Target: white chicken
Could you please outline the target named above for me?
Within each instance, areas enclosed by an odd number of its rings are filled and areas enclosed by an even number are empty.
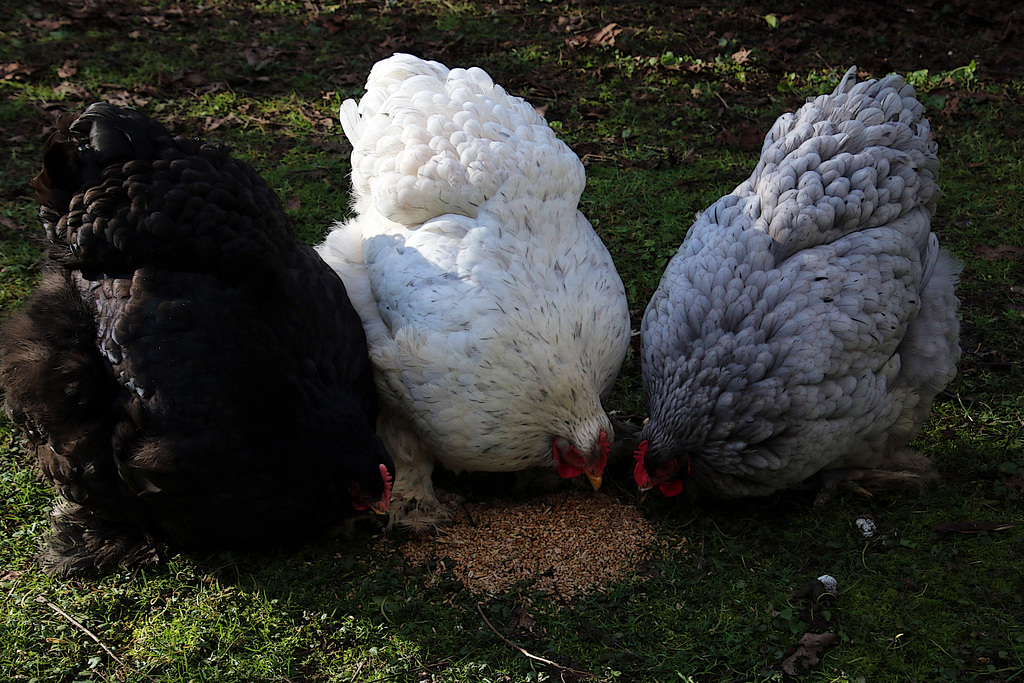
[[[833,93],[809,101],[797,113],[782,116],[767,135],[760,160],[751,177],[697,217],[648,306],[641,326],[643,382],[651,417],[641,432],[634,477],[641,490],[657,487],[668,496],[682,492],[728,498],[763,495],[797,484],[821,471],[826,493],[840,480],[858,480],[864,488],[919,488],[928,479],[929,460],[905,447],[920,430],[935,397],[953,378],[960,352],[955,286],[960,265],[941,248],[929,224],[938,198],[936,147],[912,87],[897,75],[857,84],[851,68]]]
[[[480,68],[450,70],[438,63],[399,53],[373,66],[362,101],[346,100],[339,115],[351,145],[355,218],[336,225],[317,250],[342,277],[365,327],[382,403],[377,430],[397,462],[391,509],[392,523],[421,531],[443,522],[451,511],[436,499],[431,477],[435,461],[455,471],[513,471],[554,464],[563,478],[585,473],[598,487],[614,431],[601,401],[611,388],[627,350],[630,327],[625,291],[607,249],[577,207],[586,180],[581,162],[528,103],[505,92]]]

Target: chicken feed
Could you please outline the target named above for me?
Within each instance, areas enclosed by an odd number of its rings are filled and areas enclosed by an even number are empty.
[[[637,573],[637,567],[649,559],[658,545],[655,525],[644,518],[639,509],[607,495],[572,492],[551,494],[524,502],[493,501],[484,503],[467,503],[460,506],[451,525],[439,529],[436,535],[412,538],[401,547],[401,553],[411,564],[431,566],[438,579],[449,571],[473,594],[501,594],[520,582],[531,582],[532,588],[560,597],[569,597],[600,589]]]

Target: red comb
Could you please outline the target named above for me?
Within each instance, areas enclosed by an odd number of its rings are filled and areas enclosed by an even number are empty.
[[[634,469],[634,479],[638,487],[645,488],[650,486],[650,479],[648,474],[644,465],[644,458],[649,446],[646,440],[640,443],[634,453],[634,458],[637,464]]]
[[[387,510],[390,504],[390,499],[391,495],[393,478],[390,474],[386,465],[380,463],[379,468],[384,486],[384,491],[378,505],[384,510]]]

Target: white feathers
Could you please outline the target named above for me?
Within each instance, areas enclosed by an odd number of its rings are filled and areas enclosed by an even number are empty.
[[[440,64],[404,55],[396,55],[375,65],[368,78],[367,93],[358,104],[350,100],[343,103],[340,114],[344,130],[353,144],[353,188],[357,200],[372,199],[377,213],[400,224],[414,225],[445,214],[457,214],[475,218],[481,204],[499,195],[498,188],[510,182],[517,191],[525,173],[532,190],[542,201],[545,194],[581,194],[584,182],[581,162],[557,138],[540,115],[521,98],[510,97],[479,68],[448,70]]]
[[[381,435],[398,464],[392,509],[401,522],[415,527],[434,523],[444,515],[427,484],[433,460],[455,469],[514,470],[551,463],[551,446],[557,436],[573,442],[581,450],[595,448],[601,430],[611,439],[611,426],[599,399],[610,390],[629,343],[629,322],[624,289],[606,249],[577,207],[585,183],[582,164],[527,102],[509,95],[479,68],[452,69],[400,53],[373,66],[360,103],[345,101],[339,115],[352,144],[354,219],[335,227],[318,251],[340,274],[365,325],[382,397]]]

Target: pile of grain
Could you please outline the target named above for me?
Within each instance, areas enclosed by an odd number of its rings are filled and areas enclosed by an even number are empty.
[[[436,536],[414,538],[403,545],[400,552],[413,564],[432,564],[439,576],[450,570],[471,592],[496,594],[506,591],[518,581],[529,579],[535,588],[566,597],[592,590],[633,574],[638,564],[650,558],[656,540],[655,527],[643,517],[637,508],[602,494],[573,492],[551,494],[531,501],[514,503],[500,502],[461,505],[453,524],[439,530]]]

